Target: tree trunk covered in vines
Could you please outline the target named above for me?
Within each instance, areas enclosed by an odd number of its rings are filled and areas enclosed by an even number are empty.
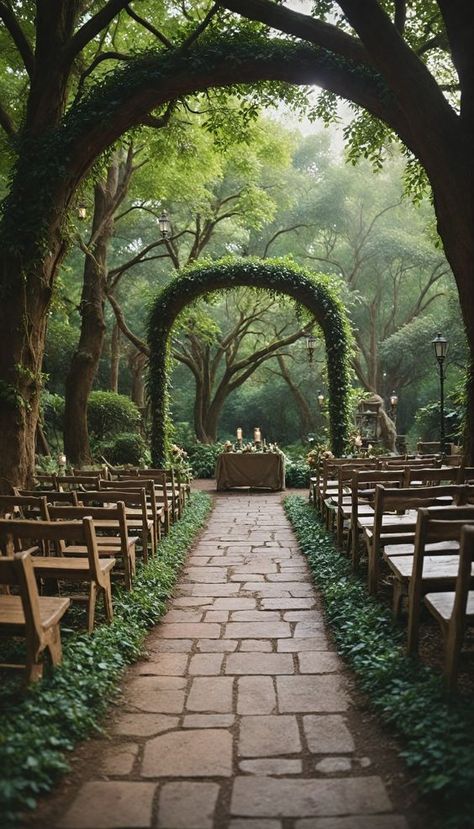
[[[91,462],[87,417],[88,400],[102,351],[106,328],[104,312],[105,300],[105,271],[107,259],[107,252],[114,225],[109,221],[104,221],[107,210],[106,189],[102,183],[97,183],[94,189],[94,212],[92,233],[99,231],[93,248],[85,257],[82,294],[80,307],[81,325],[79,342],[71,362],[65,385],[64,450],[68,461],[78,467]]]

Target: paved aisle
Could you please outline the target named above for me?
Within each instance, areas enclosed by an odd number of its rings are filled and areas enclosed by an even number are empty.
[[[149,639],[150,660],[137,666],[125,686],[125,704],[115,720],[114,733],[101,768],[91,768],[92,779],[67,798],[67,809],[56,825],[77,829],[156,827],[167,829],[407,829],[405,818],[393,814],[384,783],[366,757],[361,759],[345,716],[350,704],[337,656],[329,645],[311,579],[277,495],[243,495],[219,496],[207,528],[193,552],[169,613]]]

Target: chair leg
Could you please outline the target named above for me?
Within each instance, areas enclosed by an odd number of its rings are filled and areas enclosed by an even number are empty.
[[[97,596],[97,585],[95,581],[91,581],[90,583],[88,603],[87,606],[87,628],[89,633],[93,632],[94,627],[95,617],[95,611]]]
[[[146,564],[148,563],[148,554],[149,534],[148,527],[144,525],[143,529],[142,540],[142,547],[143,563]]]
[[[42,678],[43,672],[43,664],[39,660],[39,654],[37,648],[27,640],[26,643],[26,659],[24,680],[26,685],[33,682],[37,681]]]
[[[60,626],[59,623],[51,627],[48,645],[48,649],[50,656],[52,665],[55,666],[59,665],[62,660],[62,650],[60,630]]]
[[[373,595],[377,594],[379,582],[379,571],[377,551],[373,542],[369,545],[368,554],[368,589],[370,594]]]
[[[400,618],[402,601],[403,595],[402,584],[399,579],[395,579],[393,583],[393,599],[392,608],[393,616],[395,621]]]
[[[111,623],[113,619],[113,608],[111,587],[110,574],[108,574],[107,582],[103,588],[104,605],[106,614],[107,622]]]

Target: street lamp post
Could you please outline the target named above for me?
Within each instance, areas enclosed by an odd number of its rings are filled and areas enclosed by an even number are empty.
[[[313,356],[317,341],[317,338],[310,334],[306,339],[306,345],[309,363],[313,363]]]
[[[158,222],[160,233],[163,239],[169,238],[171,231],[171,224],[169,216],[166,210],[163,210],[158,219]]]
[[[438,333],[436,337],[431,341],[434,348],[435,356],[439,366],[440,386],[440,445],[441,453],[445,454],[446,445],[445,438],[444,398],[444,363],[447,353],[448,341]]]

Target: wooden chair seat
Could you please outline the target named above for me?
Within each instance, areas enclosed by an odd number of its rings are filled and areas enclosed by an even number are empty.
[[[451,619],[453,612],[455,600],[455,592],[440,592],[438,593],[428,593],[424,598],[425,603],[433,613],[441,624],[448,623]],[[474,622],[474,591],[469,591],[468,595],[465,615],[467,621]]]
[[[459,555],[455,554],[447,555],[424,555],[422,575],[423,583],[428,582],[441,582],[452,583],[456,579],[459,563]],[[412,576],[414,556],[393,556],[386,559],[389,566],[399,580],[403,582],[408,583]],[[471,571],[474,576],[474,564]]]
[[[22,600],[20,596],[0,594],[0,627],[13,636],[20,635],[26,624]],[[46,630],[58,623],[70,605],[70,598],[49,597],[39,596],[39,616],[42,627]]]

